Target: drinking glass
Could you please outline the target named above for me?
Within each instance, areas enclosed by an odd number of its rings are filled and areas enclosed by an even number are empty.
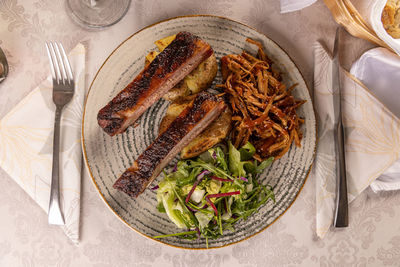
[[[85,28],[96,29],[101,29],[112,25],[116,23],[121,20],[128,10],[130,5],[131,0],[66,0],[66,4],[67,12],[76,23]]]

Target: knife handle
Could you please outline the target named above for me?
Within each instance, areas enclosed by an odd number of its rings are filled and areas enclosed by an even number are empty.
[[[344,131],[341,116],[339,119],[337,130],[337,140],[336,144],[338,153],[337,155],[339,158],[337,162],[339,166],[337,166],[336,171],[337,177],[339,177],[337,187],[336,211],[334,223],[334,227],[348,227],[348,205],[347,184],[346,171],[345,156],[345,152]]]

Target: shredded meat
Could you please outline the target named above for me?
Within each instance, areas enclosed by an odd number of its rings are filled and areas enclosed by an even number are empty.
[[[221,60],[221,69],[224,80],[224,84],[218,85],[228,97],[233,113],[233,129],[231,134],[232,142],[236,147],[241,147],[249,141],[256,147],[256,153],[254,158],[260,161],[272,156],[276,159],[282,157],[289,149],[294,140],[297,147],[301,145],[302,133],[300,127],[304,120],[297,115],[296,109],[304,103],[304,100],[297,100],[292,96],[291,92],[296,85],[292,86],[288,90],[281,80],[281,77],[279,73],[271,69],[272,63],[264,51],[262,44],[252,39],[247,39],[246,41],[257,46],[258,50],[257,56],[253,56],[244,50],[241,55],[230,55],[224,56]]]

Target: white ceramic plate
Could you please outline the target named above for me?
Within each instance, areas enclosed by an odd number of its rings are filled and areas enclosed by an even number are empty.
[[[161,100],[156,103],[139,119],[137,127],[129,127],[125,133],[112,137],[108,136],[97,124],[97,112],[106,104],[138,74],[144,66],[145,55],[156,48],[154,41],[181,31],[188,31],[201,37],[211,45],[218,59],[227,54],[240,53],[247,45],[245,41],[247,37],[262,41],[268,55],[283,74],[284,83],[288,86],[298,84],[293,93],[296,98],[308,100],[299,110],[300,116],[305,118],[305,123],[302,127],[303,137],[300,148],[292,146],[288,153],[260,175],[259,180],[272,185],[277,203],[270,201],[260,208],[258,213],[254,214],[246,220],[238,223],[234,232],[227,231],[221,239],[209,240],[209,248],[224,246],[241,241],[264,230],[289,208],[302,188],[310,170],[314,156],[316,141],[316,125],[313,107],[305,81],[296,66],[285,52],[274,42],[266,36],[247,26],[225,18],[212,16],[187,16],[167,20],[148,27],[134,34],[117,47],[103,64],[93,81],[88,94],[83,120],[82,140],[86,164],[94,183],[103,199],[115,214],[132,229],[148,237],[179,232],[180,230],[165,215],[158,212],[156,208],[156,192],[147,190],[135,200],[112,188],[114,182],[134,161],[157,136],[159,124],[168,105],[167,101]],[[172,237],[156,241],[183,248],[206,248],[205,239],[187,240],[176,237]],[[213,84],[221,83],[221,78],[219,73]],[[160,175],[153,184],[157,184],[162,177]]]

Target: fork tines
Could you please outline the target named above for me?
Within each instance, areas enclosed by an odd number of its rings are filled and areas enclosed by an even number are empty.
[[[73,83],[73,75],[72,70],[64,49],[61,43],[53,42],[48,42],[50,43],[45,43],[48,56],[50,61],[52,77],[54,82],[65,84],[69,84]]]

